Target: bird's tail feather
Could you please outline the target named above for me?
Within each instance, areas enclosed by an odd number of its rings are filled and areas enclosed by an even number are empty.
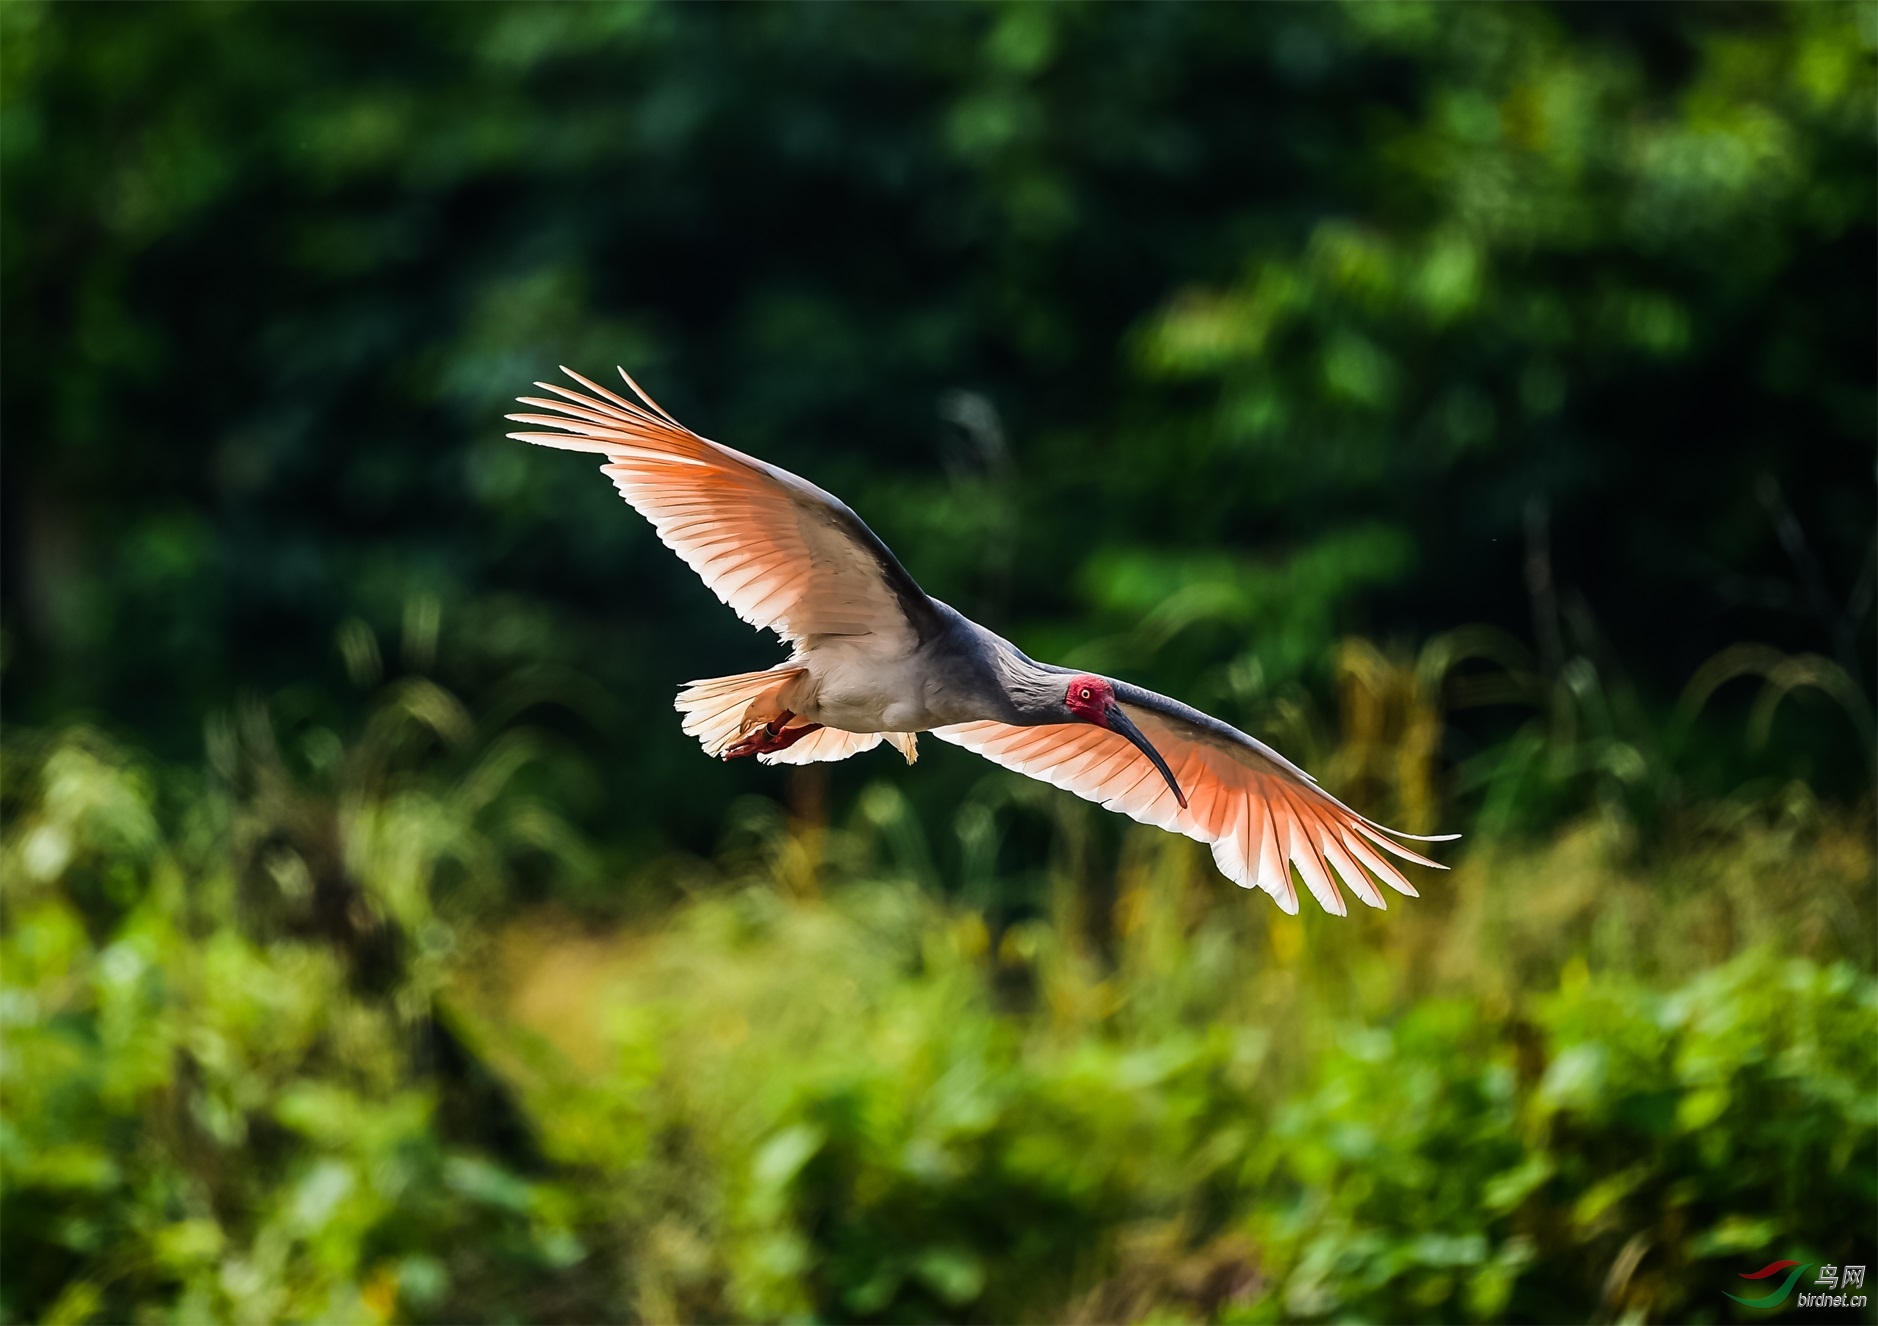
[[[789,709],[788,691],[806,670],[785,665],[774,669],[690,682],[677,696],[674,707],[684,715],[682,730],[698,738],[708,754],[721,756],[735,741]],[[764,763],[801,764],[842,760],[878,745],[884,739],[891,741],[910,765],[916,757],[915,735],[908,733],[853,733],[825,727],[778,751],[762,753],[758,758]]]
[[[804,669],[785,666],[761,671],[700,680],[689,683],[676,697],[675,708],[683,715],[682,730],[698,738],[708,754],[720,755],[742,735],[780,715],[785,708],[784,693],[805,673]]]

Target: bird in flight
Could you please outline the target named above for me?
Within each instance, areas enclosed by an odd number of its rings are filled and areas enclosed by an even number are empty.
[[[556,429],[508,434],[529,443],[600,454],[604,474],[718,597],[754,627],[773,630],[793,648],[789,659],[769,670],[690,682],[676,698],[683,726],[712,755],[788,764],[841,760],[888,741],[912,764],[921,731],[1123,814],[1208,844],[1221,872],[1241,887],[1263,889],[1289,914],[1300,908],[1292,867],[1326,912],[1346,914],[1341,883],[1372,908],[1386,905],[1377,881],[1411,897],[1417,892],[1391,858],[1444,869],[1397,840],[1444,841],[1389,830],[1341,803],[1270,746],[1178,701],[1120,680],[1036,662],[1012,644],[923,592],[885,544],[842,501],[802,478],[691,432],[666,413],[621,369],[637,404],[563,367],[586,392],[537,382],[552,398],[522,397],[519,403],[548,413],[512,413],[513,422]]]

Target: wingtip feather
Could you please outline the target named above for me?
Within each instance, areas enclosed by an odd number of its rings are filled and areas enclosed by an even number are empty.
[[[579,373],[564,365],[559,365],[560,369],[566,376],[633,415],[643,415],[643,411],[615,393]]]
[[[1429,835],[1414,834],[1394,829],[1364,817],[1360,817],[1364,824],[1397,838],[1414,841],[1435,843],[1459,840],[1463,835],[1458,833]]]
[[[622,366],[616,365],[616,370],[631,389],[649,408],[676,427],[681,427],[631,376]]]

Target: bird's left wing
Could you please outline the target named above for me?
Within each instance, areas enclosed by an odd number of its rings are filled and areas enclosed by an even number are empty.
[[[719,598],[755,627],[773,629],[792,643],[814,635],[883,635],[907,646],[941,630],[936,607],[879,538],[839,499],[793,474],[693,433],[667,415],[620,370],[643,404],[636,405],[563,367],[591,396],[548,383],[535,384],[557,399],[521,398],[521,403],[554,413],[511,414],[508,419],[562,431],[509,433],[510,437],[540,445],[601,454],[605,471],[626,500],[652,522],[661,540],[691,566]]]
[[[1384,852],[1417,864],[1445,868],[1395,841],[1404,835],[1368,820],[1322,790],[1310,776],[1268,746],[1222,722],[1167,697],[1125,683],[1114,682],[1119,706],[1163,756],[1188,800],[1183,809],[1159,772],[1129,740],[1109,730],[1084,722],[1026,727],[985,720],[935,729],[933,734],[1025,775],[1048,782],[1138,820],[1208,843],[1219,869],[1237,884],[1266,890],[1285,912],[1295,914],[1300,904],[1290,869],[1292,865],[1325,910],[1339,916],[1347,912],[1337,878],[1372,908],[1387,905],[1372,877],[1411,897],[1417,892]]]

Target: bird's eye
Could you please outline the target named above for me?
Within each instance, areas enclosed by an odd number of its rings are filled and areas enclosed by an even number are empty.
[[[1085,687],[1081,689],[1080,698],[1085,701],[1090,700],[1093,694],[1089,688]]]

